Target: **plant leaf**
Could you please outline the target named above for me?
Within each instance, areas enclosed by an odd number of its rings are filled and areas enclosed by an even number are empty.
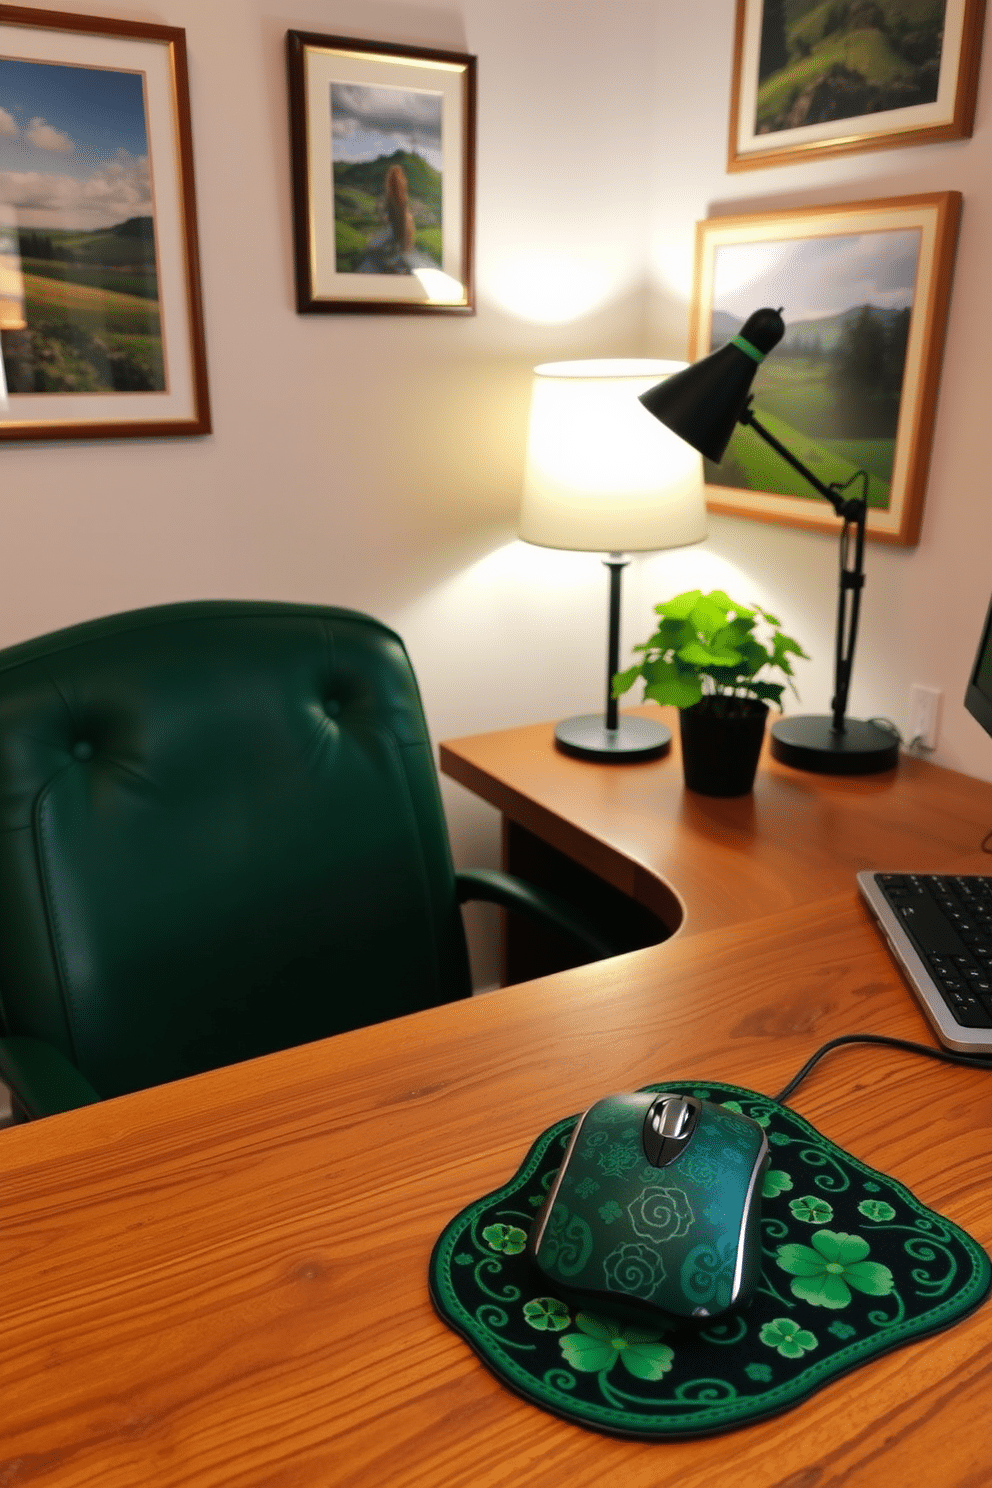
[[[629,690],[641,675],[641,666],[634,666],[613,676],[612,683],[612,697],[617,698]]]
[[[679,620],[685,620],[691,613],[697,602],[702,596],[701,590],[696,589],[677,596],[671,601],[661,603],[655,606],[655,612],[667,618]]]
[[[691,672],[681,673],[673,668],[665,679],[649,683],[645,686],[644,698],[681,709],[690,707],[701,700],[703,693],[702,685],[698,677]]]
[[[693,640],[678,650],[676,659],[693,667],[700,667],[708,670],[713,667],[736,667],[742,659],[739,652],[732,649],[719,649],[714,645],[707,645],[697,640]]]

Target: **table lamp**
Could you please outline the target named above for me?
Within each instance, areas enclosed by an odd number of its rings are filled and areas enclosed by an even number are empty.
[[[648,416],[638,397],[659,381],[685,367],[685,363],[631,359],[608,359],[543,364],[534,370],[525,477],[519,527],[520,538],[533,544],[567,550],[602,552],[610,574],[606,712],[567,719],[555,728],[556,745],[575,757],[618,763],[656,758],[668,749],[672,731],[654,720],[620,715],[611,682],[619,667],[621,577],[628,553],[674,548],[699,542],[706,536],[705,492],[701,457],[677,436]]]
[[[898,761],[898,734],[871,721],[847,719],[846,712],[864,578],[863,560],[867,509],[867,475],[860,471],[843,486],[824,483],[759,422],[752,410],[750,388],[759,365],[785,334],[781,311],[764,308],[751,315],[739,333],[722,347],[640,395],[642,404],[661,422],[707,458],[719,465],[737,422],[751,428],[833,506],[842,521],[840,581],[836,635],[834,691],[831,715],[790,717],[779,720],[771,729],[772,756],[795,768],[835,775],[866,775],[894,768]],[[845,491],[859,480],[862,494],[850,498]]]

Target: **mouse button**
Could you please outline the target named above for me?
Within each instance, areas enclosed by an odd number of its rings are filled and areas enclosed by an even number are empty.
[[[656,1098],[651,1092],[627,1092],[610,1095],[597,1101],[590,1106],[585,1114],[585,1121],[589,1127],[624,1127],[632,1122],[639,1124]]]

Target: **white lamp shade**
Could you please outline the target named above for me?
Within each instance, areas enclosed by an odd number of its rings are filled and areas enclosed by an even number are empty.
[[[638,395],[684,367],[685,363],[639,359],[607,359],[543,364],[534,371],[526,467],[519,528],[521,538],[537,545],[583,551],[633,552],[673,548],[701,541],[706,535],[705,491],[701,456],[642,407]]]

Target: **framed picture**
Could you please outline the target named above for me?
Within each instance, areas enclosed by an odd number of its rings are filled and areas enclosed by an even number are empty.
[[[207,434],[211,428],[204,342],[184,32],[174,28],[0,5],[0,368],[0,441]]]
[[[292,31],[287,33],[296,269],[297,308],[300,313],[472,313],[474,306],[472,277],[475,125],[475,57]]]
[[[782,310],[787,334],[757,370],[752,389],[754,407],[762,422],[826,484],[844,485],[856,478],[850,494],[860,496],[862,471],[868,504],[867,536],[906,546],[917,542],[926,485],[961,203],[960,194],[949,192],[709,220],[698,224],[689,356],[693,361],[730,340],[752,311],[767,306]],[[719,467],[705,462],[709,508],[766,521],[836,532],[838,522],[828,503],[750,429],[738,425]]]
[[[728,170],[739,171],[829,155],[963,138],[972,133],[984,24],[985,0],[872,0],[868,3],[812,4],[805,0],[737,0]]]

